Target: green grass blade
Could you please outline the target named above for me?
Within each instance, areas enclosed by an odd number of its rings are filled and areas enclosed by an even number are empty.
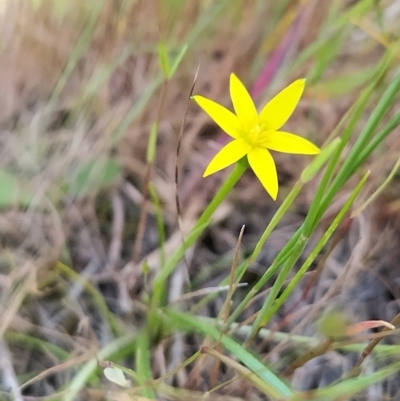
[[[155,159],[156,152],[156,148],[158,129],[158,125],[157,123],[153,123],[151,127],[147,149],[146,158],[148,164],[153,164]]]
[[[366,146],[359,154],[357,159],[354,165],[361,165],[370,155],[386,138],[394,129],[400,125],[400,113],[396,113],[388,122],[382,130],[372,138],[370,142]]]
[[[344,184],[351,176],[354,171],[359,167],[358,162],[360,162],[358,156],[366,147],[373,133],[391,106],[396,95],[400,89],[400,70],[398,72],[383,95],[372,113],[360,135],[331,185],[328,191],[321,202],[314,225],[317,223],[331,202],[333,198]]]
[[[314,159],[310,165],[306,167],[301,175],[300,179],[293,187],[277,211],[272,218],[262,235],[249,259],[245,261],[238,267],[235,279],[239,281],[247,269],[257,258],[269,236],[282,218],[290,208],[304,184],[314,177],[327,161],[332,154],[339,145],[341,140],[337,138],[330,144],[324,148],[318,156]],[[292,239],[282,251],[282,256],[274,261],[270,267],[232,313],[227,322],[228,325],[235,321],[253,297],[272,276],[283,262],[287,260],[293,250],[292,245],[297,241],[298,237]]]
[[[300,180],[305,183],[309,181],[320,171],[323,166],[330,158],[336,150],[342,141],[341,138],[336,138],[324,148],[321,151],[307,167],[303,171],[300,177]]]
[[[160,42],[158,46],[159,63],[165,79],[169,79],[170,77],[171,72],[167,53],[165,45],[163,42]]]
[[[278,297],[271,307],[267,309],[263,321],[267,323],[270,319],[283,304],[287,299],[298,284],[313,262],[322,250],[350,208],[358,194],[365,184],[369,174],[368,172],[360,181],[340,211],[308,257],[288,285],[279,298]]]
[[[313,391],[309,391],[306,393],[300,393],[295,395],[288,400],[293,401],[328,401],[350,399],[351,396],[369,387],[373,384],[382,380],[398,372],[400,368],[400,362],[396,362],[372,374],[362,377],[358,377],[353,379],[349,379],[342,382],[326,388]]]
[[[268,395],[276,399],[291,397],[293,394],[292,390],[262,363],[235,341],[227,335],[223,334],[216,328],[209,325],[196,317],[189,315],[170,309],[166,309],[165,313],[171,322],[171,325],[174,325],[181,330],[200,333],[211,337],[216,341],[218,341],[239,360],[266,383],[268,386]]]
[[[170,70],[170,74],[169,78],[172,78],[174,75],[176,71],[187,51],[188,47],[187,45],[184,45],[177,55],[173,62]]]
[[[136,361],[136,366],[138,377],[140,377],[142,381],[143,390],[141,392],[142,396],[151,399],[156,399],[155,393],[151,387],[146,386],[146,382],[151,382],[153,379],[152,374],[149,336],[147,331],[144,327],[139,333],[137,337],[135,357]]]
[[[298,259],[301,255],[307,243],[308,238],[302,235],[301,235],[294,247],[294,248],[289,258],[288,258],[268,294],[267,298],[257,316],[252,326],[252,330],[248,338],[249,340],[254,338],[259,330],[262,326],[266,325],[267,321],[268,312],[280,291],[289,273]]]
[[[313,337],[298,335],[292,333],[284,332],[262,328],[258,333],[258,337],[262,339],[267,339],[271,341],[292,343],[298,346],[306,346],[307,348],[314,347],[320,344],[321,340],[317,337]],[[392,357],[395,355],[400,355],[400,345],[396,345],[378,344],[374,349],[374,353],[385,357],[388,356]],[[333,348],[350,352],[354,352],[361,353],[365,348],[365,344],[361,342],[359,343],[349,343],[345,341],[333,344]],[[244,325],[240,323],[232,323],[231,327],[231,331],[234,331],[239,337],[247,337],[251,331],[252,327],[249,325]],[[202,316],[197,316],[197,318],[212,326],[215,326],[219,328],[223,328],[224,323],[213,318]]]
[[[387,54],[382,60],[377,69],[377,73],[374,80],[369,87],[364,90],[355,105],[349,121],[341,137],[342,141],[337,150],[331,159],[323,176],[307,215],[302,230],[305,236],[310,236],[331,201],[345,181],[342,179],[336,180],[340,174],[345,174],[346,170],[343,165],[334,181],[336,186],[332,184],[329,190],[329,197],[325,194],[334,172],[339,164],[340,158],[343,151],[349,141],[362,114],[366,106],[368,101],[380,79],[387,69],[392,58],[391,54]],[[350,155],[346,160],[350,160]],[[353,154],[353,148],[350,153]],[[325,201],[323,204],[323,198]]]
[[[308,240],[308,238],[304,236],[301,237],[295,246],[295,249],[292,255],[287,261],[275,282],[253,325],[253,329],[251,333],[251,338],[253,338],[257,332],[262,326],[267,324],[269,320],[289,295],[302,276],[311,264],[333,232],[329,230],[330,235],[324,236],[317,245],[318,253],[314,250],[300,270],[301,274],[296,276],[293,282],[289,285],[276,304],[276,299],[289,273],[302,252]],[[340,222],[365,183],[369,173],[367,173],[359,183],[342,209],[338,216],[339,220],[335,219],[330,228],[335,229]]]

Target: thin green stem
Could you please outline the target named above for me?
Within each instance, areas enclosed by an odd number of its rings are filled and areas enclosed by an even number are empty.
[[[241,177],[247,168],[247,161],[243,159],[236,164],[234,169],[222,185],[212,201],[210,203],[199,218],[187,237],[184,241],[174,252],[163,267],[157,274],[154,280],[154,290],[152,300],[152,306],[156,307],[160,306],[165,288],[165,283],[176,267],[179,261],[183,256],[186,249],[193,245],[208,225],[211,218],[215,211],[230,192],[234,186]]]
[[[390,173],[384,181],[374,192],[364,203],[355,210],[353,211],[352,216],[354,216],[358,214],[374,201],[377,199],[377,198],[391,181],[397,172],[400,166],[400,157],[399,157]]]
[[[248,264],[252,263],[256,260],[260,253],[266,241],[274,229],[293,203],[302,188],[303,184],[301,181],[297,181],[277,211],[272,218],[270,222],[264,231],[260,239],[257,243],[255,248],[249,260]]]
[[[153,390],[148,384],[153,381],[151,365],[150,348],[150,341],[146,326],[140,330],[137,336],[135,358],[136,366],[137,370],[138,378],[140,378],[140,383],[143,387],[141,393],[143,397],[147,397],[149,399],[157,399]]]
[[[359,154],[355,163],[355,165],[361,165],[369,156],[385,139],[394,129],[400,125],[400,113],[396,113],[387,123],[384,127],[379,133],[375,135],[367,145]]]

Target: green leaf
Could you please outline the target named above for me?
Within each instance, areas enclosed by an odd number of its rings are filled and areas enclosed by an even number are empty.
[[[169,79],[171,75],[171,74],[168,57],[167,53],[166,48],[163,42],[160,42],[158,48],[159,60],[162,72],[163,72],[165,78]]]
[[[16,203],[18,197],[19,189],[19,185],[17,179],[12,175],[4,171],[0,171],[0,206],[10,206]]]
[[[0,169],[0,207],[10,207],[17,204],[21,206],[28,206],[32,197],[32,194],[26,190],[22,189],[18,179],[15,176],[8,172]]]
[[[147,162],[148,163],[153,163],[155,158],[158,129],[158,125],[157,123],[153,123],[151,127],[146,156]]]
[[[350,8],[350,10],[343,14],[343,18],[345,19],[360,18],[366,14],[373,8],[374,4],[374,0],[360,0],[362,1],[355,2],[354,6]]]
[[[305,261],[286,287],[282,294],[276,300],[266,314],[266,320],[268,321],[277,311],[287,299],[317,257],[320,253],[339,225],[350,208],[358,194],[365,184],[370,173],[366,173],[360,181],[329,227],[320,239]]]
[[[298,393],[291,397],[289,401],[328,401],[342,399],[351,399],[351,396],[369,387],[373,384],[382,380],[398,372],[400,365],[398,361],[386,367],[381,369],[374,373],[366,376],[349,379],[334,385],[328,386],[321,389],[308,391],[307,393]]]
[[[130,387],[130,382],[126,379],[124,374],[119,368],[113,367],[108,367],[104,369],[104,374],[108,380],[122,387],[126,388]]]
[[[173,59],[172,66],[170,64],[166,48],[163,42],[160,43],[158,47],[159,58],[161,69],[165,78],[169,79],[172,78],[186,53],[188,46],[184,44],[180,49],[177,54]]]
[[[82,167],[78,171],[71,183],[70,187],[70,191],[73,195],[82,196],[98,193],[97,192],[115,182],[121,172],[121,168],[116,160],[103,157],[90,160]]]
[[[138,334],[135,352],[135,359],[138,376],[140,377],[140,384],[144,387],[141,391],[141,395],[149,399],[156,399],[156,396],[152,388],[148,384],[153,380],[152,373],[151,362],[150,335],[145,326]]]

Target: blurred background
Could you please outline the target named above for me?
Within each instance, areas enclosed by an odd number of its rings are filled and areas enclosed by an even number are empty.
[[[201,176],[210,159],[228,138],[188,97],[199,67],[194,91],[231,108],[228,85],[230,72],[235,72],[248,88],[258,108],[294,79],[307,77],[306,91],[286,128],[320,145],[341,132],[338,124],[376,72],[376,67],[387,50],[399,48],[400,0],[267,1],[263,0],[0,0],[0,344],[1,398],[17,400],[131,400],[106,379],[96,361],[109,359],[134,369],[133,337],[144,322],[152,278],[206,206],[226,176],[226,170],[205,179]],[[271,328],[308,336],[316,334],[314,319],[321,309],[340,308],[351,322],[380,318],[389,321],[400,312],[399,252],[400,180],[396,174],[391,182],[349,228],[340,232],[322,273],[305,297],[301,286],[270,323]],[[185,293],[216,286],[229,272],[240,228],[246,224],[242,247],[247,256],[309,159],[285,154],[276,154],[281,194],[274,203],[249,170],[215,214],[213,223],[169,279],[168,298],[173,303]],[[303,188],[294,206],[274,232],[259,257],[243,279],[249,286],[234,293],[239,300],[262,274],[303,221],[319,181],[314,179]],[[330,351],[297,370],[291,380],[296,389],[303,390],[322,387],[336,380],[355,363],[355,355]],[[202,345],[201,337],[176,333],[151,339],[151,368],[155,379],[174,369]],[[395,130],[360,172],[372,171],[363,200],[386,179],[400,153],[399,130]],[[164,399],[201,399],[211,384],[207,366],[181,368],[168,383],[185,392],[164,394]],[[209,396],[216,400],[264,399],[246,380],[236,380]],[[394,376],[364,392],[358,400],[400,399],[399,377]],[[327,213],[320,230],[326,229],[332,217],[347,199],[356,181],[349,181]],[[293,349],[262,344],[258,350],[266,361],[276,363]],[[216,317],[225,299],[222,294],[197,310],[205,316]],[[176,208],[175,167],[179,170],[180,225]],[[260,308],[266,293],[256,298],[241,320]],[[391,75],[384,76],[374,97],[379,98]],[[177,161],[177,148],[182,122],[187,112]],[[228,380],[230,373],[221,369],[218,380]],[[360,118],[360,127],[368,116],[368,111]],[[395,335],[387,343],[399,343]],[[400,58],[398,51],[392,70]]]

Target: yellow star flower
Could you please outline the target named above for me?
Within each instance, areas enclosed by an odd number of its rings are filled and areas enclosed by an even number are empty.
[[[306,139],[287,132],[279,131],[289,118],[295,109],[304,90],[305,80],[301,79],[295,81],[279,93],[258,113],[253,101],[245,87],[235,74],[230,75],[230,94],[236,115],[217,103],[201,96],[192,96],[196,102],[233,140],[223,147],[210,162],[203,175],[205,177],[218,171],[236,162],[246,155],[250,166],[270,196],[276,201],[278,190],[278,181],[275,163],[269,150],[287,153],[312,155],[319,153],[319,149]]]

